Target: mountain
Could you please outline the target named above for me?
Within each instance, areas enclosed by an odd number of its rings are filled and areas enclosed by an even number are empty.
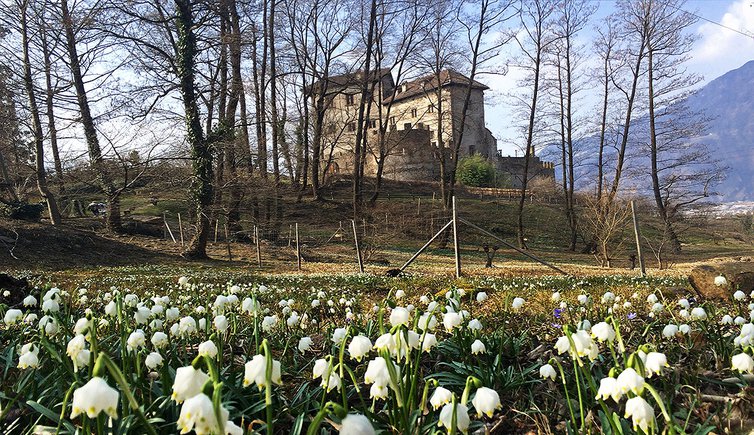
[[[686,103],[689,113],[700,113],[710,119],[706,135],[692,141],[706,144],[713,158],[718,159],[722,167],[726,167],[724,180],[714,190],[720,194],[712,201],[727,203],[742,201],[754,202],[754,60],[713,80],[688,97]],[[636,142],[646,141],[648,122],[647,115],[635,114],[629,136],[629,154],[622,183],[625,188],[650,193],[651,185],[647,185],[649,174],[649,160],[645,151],[636,147]],[[587,188],[596,178],[597,157],[595,151],[600,140],[596,135],[579,139],[575,145],[577,166],[576,173],[578,188]],[[542,158],[559,163],[559,144],[548,144]],[[615,157],[614,151],[606,149],[606,165],[613,166]],[[556,176],[560,178],[560,168],[555,168]]]
[[[724,181],[719,185],[717,190],[721,195],[720,200],[724,202],[741,201],[754,201],[754,61],[750,61],[737,69],[729,72],[711,81],[688,99],[690,109],[704,113],[712,118],[707,135],[704,139],[715,157],[721,160],[722,164],[728,167]]]

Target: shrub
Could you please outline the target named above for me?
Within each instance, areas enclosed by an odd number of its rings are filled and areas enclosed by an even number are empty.
[[[495,181],[495,169],[493,163],[486,159],[480,155],[471,155],[463,158],[459,160],[457,171],[457,179],[464,185],[472,187],[490,187],[494,185]]]

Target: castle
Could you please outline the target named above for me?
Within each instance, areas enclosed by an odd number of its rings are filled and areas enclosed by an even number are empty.
[[[462,122],[464,126],[459,153],[460,157],[478,154],[492,161],[500,172],[507,172],[513,187],[520,186],[524,157],[502,157],[497,150],[497,141],[485,124],[484,92],[488,87],[453,70],[442,70],[439,75],[435,74],[400,84],[397,88],[389,69],[371,71],[368,81],[373,87],[372,100],[365,108],[367,155],[364,170],[365,175],[373,176],[380,170],[384,179],[407,181],[431,181],[439,179],[439,144],[441,140],[447,153],[459,139]],[[317,90],[325,92],[326,108],[322,130],[323,158],[329,174],[350,174],[353,169],[353,151],[355,142],[362,84],[364,80],[363,71],[350,74],[332,76],[317,85]],[[553,165],[532,156],[529,172],[533,177],[554,177]],[[465,119],[462,121],[466,92],[470,85],[471,91]]]

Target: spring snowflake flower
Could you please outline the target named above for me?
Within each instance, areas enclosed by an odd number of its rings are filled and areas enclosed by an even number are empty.
[[[740,353],[732,357],[732,369],[737,370],[741,372],[745,372],[750,373],[754,372],[754,360],[751,356],[746,353]]]
[[[678,305],[684,309],[688,309],[690,308],[690,304],[688,300],[684,298],[683,298],[678,301]]]
[[[342,420],[339,432],[340,435],[374,435],[375,431],[368,418],[360,414],[349,414]]]
[[[452,401],[452,392],[444,387],[437,387],[434,392],[430,399],[430,403],[435,411],[436,410]]]
[[[22,302],[24,307],[33,307],[37,305],[37,299],[32,295],[28,295],[30,296],[25,297]]]
[[[617,378],[617,387],[623,395],[624,394],[630,391],[638,395],[644,390],[645,380],[634,369],[629,367],[622,372]]]
[[[677,325],[673,324],[668,324],[663,328],[662,335],[666,338],[671,338],[675,336],[679,331],[679,329]]]
[[[189,278],[185,276],[181,276],[178,280],[178,284],[181,286],[186,286],[184,285],[188,284]]]
[[[159,353],[155,352],[151,352],[145,359],[145,364],[148,369],[153,370],[161,366],[163,362],[163,357]]]
[[[404,298],[406,294],[404,290],[400,290],[400,289],[396,291],[395,295],[396,299],[400,299]]]
[[[377,357],[368,363],[367,369],[365,373],[364,378],[366,384],[376,384],[384,387],[391,384],[390,374],[389,373],[386,360],[382,357]],[[397,372],[399,368],[395,366]]]
[[[523,298],[517,297],[513,299],[511,306],[512,309],[517,310],[521,309],[526,301]]]
[[[741,301],[745,299],[746,297],[746,295],[743,291],[739,290],[733,294],[734,299],[738,301]]]
[[[689,334],[691,331],[691,329],[689,325],[687,324],[683,324],[678,327],[678,328],[681,333],[685,335]]]
[[[559,302],[561,298],[561,296],[560,292],[554,291],[551,296],[551,300],[554,302]]]
[[[615,294],[609,291],[605,293],[604,293],[601,299],[601,302],[606,305],[607,305],[611,304],[615,302],[616,298]]]
[[[726,314],[726,315],[723,316],[720,323],[724,325],[729,325],[733,324],[734,320],[732,316]]]
[[[106,381],[100,377],[94,377],[83,386],[73,391],[72,409],[70,417],[72,419],[83,413],[92,419],[96,418],[102,411],[112,418],[117,418],[117,410],[119,403],[119,392],[108,385]]]
[[[472,404],[477,412],[477,417],[481,417],[484,414],[491,418],[495,410],[502,408],[502,407],[498,393],[494,390],[486,387],[482,387],[477,390],[475,396],[472,400]]]
[[[20,369],[35,368],[39,368],[39,360],[38,356],[39,348],[35,346],[31,343],[26,343],[22,348],[20,352],[18,367]]]
[[[625,413],[624,417],[627,418],[632,417],[633,429],[641,428],[646,433],[650,433],[650,428],[654,428],[655,422],[654,411],[650,404],[645,399],[640,396],[636,396],[627,400],[626,405]]]
[[[298,347],[299,352],[304,353],[310,350],[313,343],[313,341],[310,337],[306,336],[307,337],[303,337],[299,340]]]
[[[541,367],[539,371],[540,375],[543,379],[550,378],[551,380],[555,380],[557,375],[556,371],[553,366],[549,364],[546,364]]]
[[[661,374],[663,368],[669,366],[666,355],[664,353],[654,352],[650,352],[645,356],[644,361],[647,377],[650,378],[656,374]]]
[[[400,325],[408,325],[410,312],[406,308],[402,307],[394,307],[390,315],[390,322],[393,327]]]
[[[724,276],[720,275],[714,278],[714,285],[717,286],[724,286],[728,284],[727,280]]]
[[[482,325],[480,321],[477,319],[472,319],[468,324],[468,328],[473,331],[477,331],[482,329]]]
[[[42,311],[46,313],[51,313],[58,312],[59,310],[59,305],[57,301],[52,299],[48,300],[43,301],[42,307]]]
[[[195,319],[189,315],[185,317],[181,318],[178,324],[178,335],[185,337],[192,335],[197,331],[197,324]]]
[[[290,315],[286,320],[286,325],[290,328],[292,328],[299,324],[300,320],[300,317],[296,311],[293,311]]]
[[[616,403],[619,402],[623,394],[619,388],[617,379],[610,377],[606,377],[600,380],[600,384],[597,395],[595,399],[607,400],[608,398],[612,398]]]
[[[21,310],[17,309],[10,309],[6,311],[4,318],[4,322],[9,325],[17,323],[23,316],[23,312]]]
[[[56,335],[59,331],[59,327],[57,321],[52,317],[45,315],[39,321],[39,328],[44,330],[46,335],[51,336]]]
[[[174,321],[180,318],[180,312],[178,308],[176,307],[170,307],[172,308],[168,308],[165,312],[165,316],[167,321]]]
[[[600,322],[592,327],[591,332],[592,336],[596,338],[601,342],[607,341],[609,342],[613,342],[616,336],[616,333],[613,327],[609,324],[605,322]]]
[[[658,302],[657,302],[652,305],[651,310],[654,313],[660,313],[664,310],[664,306],[662,303]]]
[[[199,344],[198,349],[198,355],[205,355],[213,359],[217,356],[218,352],[217,347],[213,341],[209,340],[203,342]]]
[[[706,311],[702,308],[700,307],[696,307],[691,310],[691,319],[694,320],[705,320],[707,317]]]
[[[331,338],[331,341],[336,344],[340,344],[347,334],[347,329],[345,328],[336,328],[333,332],[333,334]]]
[[[438,342],[435,334],[427,333],[426,333],[422,342],[422,351],[425,352],[430,352],[431,350]]]
[[[372,347],[372,343],[369,338],[362,335],[359,335],[352,338],[350,343],[348,347],[348,352],[351,357],[351,359],[355,359],[359,362],[369,353]]]
[[[473,342],[471,346],[471,350],[472,354],[475,354],[486,353],[486,348],[483,342],[477,339]]]
[[[423,313],[419,318],[417,327],[422,331],[433,330],[435,329],[438,322],[435,316],[428,313]]]
[[[444,313],[443,320],[443,324],[447,332],[452,332],[456,328],[460,326],[463,320],[460,314],[452,312]]]
[[[150,340],[153,346],[158,349],[162,348],[168,345],[169,341],[168,337],[165,333],[158,331],[153,334],[153,335]]]
[[[201,393],[204,385],[209,378],[209,376],[201,370],[195,368],[191,366],[177,368],[171,398],[178,403],[182,403],[187,399]]]
[[[470,422],[470,419],[468,413],[468,408],[462,404],[456,404],[455,408],[457,429],[463,433],[467,433]],[[447,428],[450,432],[453,418],[454,408],[452,403],[444,405],[440,413],[438,424],[438,426]]]
[[[214,318],[213,323],[218,332],[223,333],[227,331],[229,325],[228,320],[225,315],[219,315]]]
[[[127,340],[127,349],[129,352],[133,352],[137,351],[142,348],[146,345],[146,340],[145,335],[143,331],[139,329],[135,330],[137,331],[132,332],[129,336]]]
[[[654,304],[658,302],[658,297],[653,293],[651,294],[649,294],[647,298],[647,303],[650,304]]]
[[[580,294],[577,298],[578,302],[582,305],[586,305],[588,302],[588,296],[584,294]]]
[[[134,313],[134,317],[136,324],[146,324],[149,320],[152,315],[152,311],[146,307],[142,306],[139,306]]]
[[[477,302],[481,302],[480,303],[485,301],[489,298],[488,297],[487,293],[482,291],[477,293],[476,298]]]
[[[244,387],[248,386],[254,382],[260,390],[268,386],[266,375],[267,360],[264,355],[258,354],[245,364],[243,384]],[[272,364],[271,382],[278,385],[282,385],[281,374],[281,365],[279,361],[273,359]]]
[[[181,434],[187,433],[193,430],[198,435],[207,435],[220,433],[220,425],[218,421],[212,401],[208,396],[202,393],[194,396],[186,400],[182,406],[180,414],[176,424]],[[229,412],[225,408],[221,406],[220,411],[220,416],[223,420],[223,426],[226,434],[240,434],[244,431],[228,421]]]

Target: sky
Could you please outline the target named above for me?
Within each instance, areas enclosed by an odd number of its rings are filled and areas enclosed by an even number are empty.
[[[703,77],[700,86],[754,59],[754,0],[688,0],[684,9],[695,14],[700,18],[690,31],[694,32],[698,37],[687,65],[688,70]],[[478,79],[491,88],[485,93],[486,105],[486,121],[489,128],[498,140],[498,147],[504,155],[514,155],[519,149],[515,143],[519,134],[511,121],[513,113],[504,96],[517,87],[517,82],[522,76],[522,72],[512,69],[504,76],[485,76]],[[594,24],[611,13],[614,7],[614,0],[594,0],[599,6],[591,20]],[[582,31],[581,37],[585,43],[590,42],[594,33],[592,23]],[[734,29],[753,36],[748,37],[729,29]],[[589,96],[584,103],[589,105]]]

